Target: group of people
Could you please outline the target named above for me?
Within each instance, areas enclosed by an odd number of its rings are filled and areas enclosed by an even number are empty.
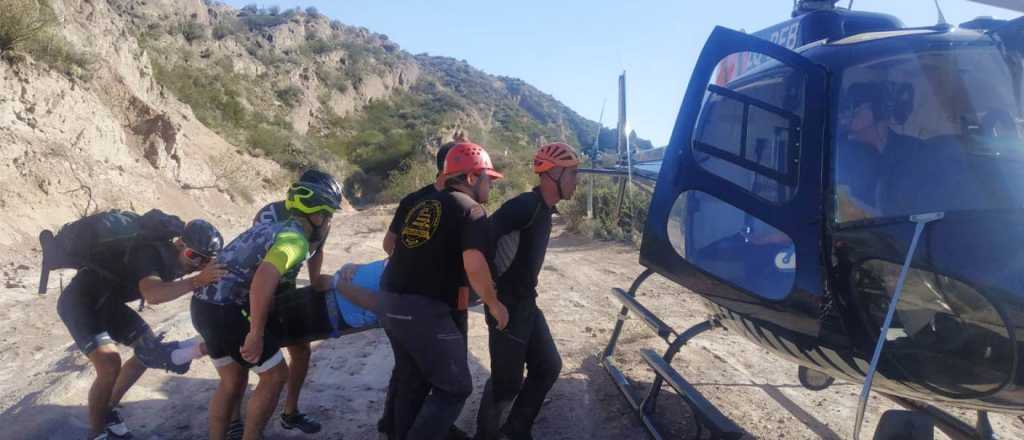
[[[268,205],[257,214],[251,227],[226,245],[215,227],[202,219],[189,222],[179,237],[170,242],[138,244],[125,255],[109,256],[107,269],[81,267],[58,301],[58,312],[78,346],[95,367],[97,376],[89,393],[90,440],[127,438],[131,435],[117,409],[122,397],[149,366],[185,373],[193,359],[208,355],[221,378],[209,405],[209,439],[259,439],[276,409],[282,390],[287,390],[280,421],[283,428],[315,433],[321,430],[320,422],[298,410],[298,399],[311,361],[310,341],[340,336],[349,330],[381,325],[389,338],[395,361],[377,431],[388,440],[470,438],[454,425],[473,389],[468,363],[468,310],[473,292],[484,302],[492,368],[478,410],[476,439],[528,439],[546,396],[560,375],[561,357],[536,299],[539,273],[543,265],[557,203],[574,195],[579,158],[573,147],[559,142],[538,148],[532,166],[540,181],[534,189],[509,200],[489,217],[481,204],[487,202],[492,182],[502,178],[484,148],[460,137],[439,149],[437,181],[402,198],[382,243],[388,259],[363,265],[346,265],[331,275],[322,273],[324,244],[330,232],[332,216],[340,209],[343,191],[332,176],[317,170],[308,170],[289,188],[285,200]],[[152,305],[173,300],[192,292],[191,319],[199,336],[188,341],[164,342],[127,303],[141,298]],[[258,383],[241,412],[250,370],[258,375]],[[297,287],[296,278],[303,264],[309,268],[310,286]],[[123,364],[114,342],[133,347],[133,357]],[[285,363],[280,347],[289,352]]]

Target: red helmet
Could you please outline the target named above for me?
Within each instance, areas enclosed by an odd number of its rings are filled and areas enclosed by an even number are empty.
[[[573,148],[567,144],[563,143],[552,143],[540,147],[535,154],[533,165],[533,169],[535,173],[540,174],[548,171],[556,167],[571,167],[580,165],[579,156]]]
[[[489,155],[481,146],[472,143],[464,142],[455,145],[450,149],[445,159],[442,175],[447,178],[465,174],[475,174],[486,173],[494,179],[500,179],[504,176],[495,170]]]

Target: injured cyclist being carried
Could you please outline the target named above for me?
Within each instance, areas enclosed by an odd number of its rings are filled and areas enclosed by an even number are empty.
[[[311,285],[275,293],[274,303],[268,325],[276,336],[286,343],[306,342],[338,337],[345,334],[378,327],[378,318],[375,312],[380,286],[381,277],[388,260],[381,260],[363,264],[346,264],[333,275],[320,275],[330,278],[330,289],[319,293]]]

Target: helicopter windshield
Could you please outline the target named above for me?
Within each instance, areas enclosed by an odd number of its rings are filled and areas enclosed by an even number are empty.
[[[1005,51],[990,41],[983,45],[977,43],[937,46],[876,60],[848,68],[843,72],[839,104],[838,123],[833,154],[837,223],[939,211],[1014,209],[1024,207],[1024,144],[1021,138],[1022,110],[1022,66],[1020,52]]]

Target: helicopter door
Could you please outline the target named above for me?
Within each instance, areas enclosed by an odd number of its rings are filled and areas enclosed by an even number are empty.
[[[753,318],[773,322],[802,333],[817,335],[823,295],[822,236],[823,230],[822,157],[827,96],[825,69],[789,49],[750,35],[717,26],[704,48],[690,81],[656,185],[641,250],[641,263],[732,311]]]

